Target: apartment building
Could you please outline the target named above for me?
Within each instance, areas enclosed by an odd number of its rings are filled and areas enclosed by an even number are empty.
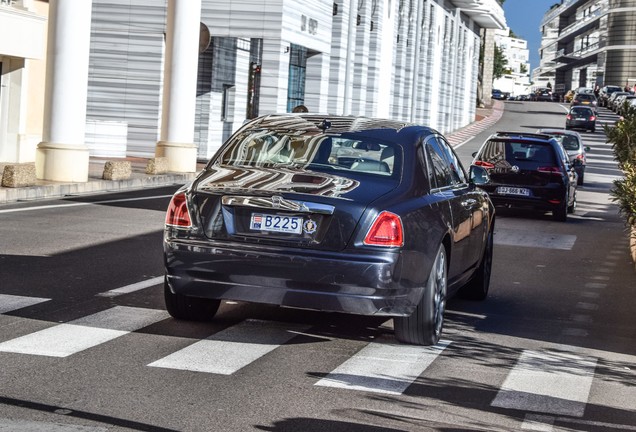
[[[503,9],[497,0],[159,0],[51,0],[42,4],[50,6],[49,23],[48,43],[53,42],[87,72],[83,80],[75,76],[67,105],[55,104],[55,87],[64,87],[65,67],[51,60],[46,72],[53,75],[43,104],[69,110],[68,105],[85,105],[85,113],[68,113],[81,121],[71,121],[65,116],[52,117],[51,109],[44,109],[44,131],[36,148],[38,175],[48,179],[58,178],[54,172],[84,163],[88,155],[114,157],[134,156],[207,159],[248,119],[267,113],[292,111],[297,105],[304,105],[312,112],[387,117],[426,124],[448,133],[474,120],[479,72],[480,31],[505,28]],[[47,159],[61,159],[54,155],[64,144],[65,136],[74,136],[70,161],[57,161],[47,174]],[[60,34],[60,24],[72,13],[72,23],[90,22],[90,29],[77,28],[74,36],[68,27]],[[50,134],[60,122],[69,130],[55,138]],[[7,8],[22,9],[28,0],[9,2]],[[172,164],[172,169],[188,171],[194,164]],[[0,134],[0,148],[13,146]],[[8,151],[0,162],[15,159]],[[88,41],[87,53],[78,43]],[[194,55],[185,54],[196,44]],[[43,92],[43,81],[34,87]],[[0,119],[8,114],[0,108]]]
[[[494,30],[495,35],[494,38],[496,46],[500,48],[507,61],[506,68],[510,71],[500,78],[494,80],[493,87],[513,96],[528,94],[530,86],[530,73],[529,52],[526,40],[511,36],[509,28],[502,30]]]
[[[533,79],[536,85],[546,85],[549,81],[558,94],[579,87],[588,87],[593,88],[597,85],[636,85],[636,18],[636,0],[563,0],[547,11],[541,23],[542,41],[540,51],[540,66],[533,71]]]

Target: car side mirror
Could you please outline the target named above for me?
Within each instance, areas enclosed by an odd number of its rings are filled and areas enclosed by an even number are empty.
[[[477,152],[473,152],[472,155],[473,159],[475,156],[476,158]]]
[[[591,151],[591,147],[590,146],[586,146],[585,145],[584,150],[587,152]]]
[[[490,182],[490,178],[488,173],[486,169],[480,166],[474,165],[470,165],[469,175],[470,183],[479,186],[488,184]]]

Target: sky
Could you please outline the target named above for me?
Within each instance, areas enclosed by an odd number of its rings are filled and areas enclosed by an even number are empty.
[[[531,71],[539,66],[539,51],[541,40],[540,26],[544,15],[554,3],[560,3],[560,0],[505,0],[503,6],[507,24],[510,28],[518,37],[527,41],[530,54]]]

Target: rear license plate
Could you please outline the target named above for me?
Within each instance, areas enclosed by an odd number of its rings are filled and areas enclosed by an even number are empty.
[[[507,187],[499,187],[497,188],[497,192],[498,194],[507,195],[511,195],[530,196],[530,190],[525,188]]]
[[[299,217],[275,215],[253,213],[251,216],[250,225],[250,229],[255,230],[273,232],[288,233],[299,234],[302,232],[303,218]]]

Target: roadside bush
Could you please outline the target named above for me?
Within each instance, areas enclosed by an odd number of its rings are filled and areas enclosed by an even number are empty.
[[[611,192],[613,201],[618,203],[620,212],[625,219],[628,226],[634,233],[636,228],[636,107],[626,108],[624,117],[614,126],[604,126],[605,132],[607,136],[608,142],[612,144],[613,151],[620,168],[624,174],[624,179],[614,180],[614,186]]]

